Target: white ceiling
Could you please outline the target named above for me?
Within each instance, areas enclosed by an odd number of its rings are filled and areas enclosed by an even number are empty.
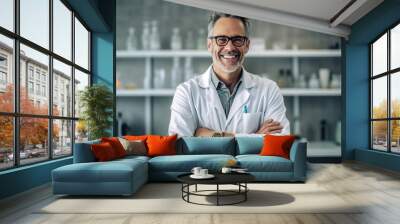
[[[248,1],[247,0],[246,4],[254,6],[263,8],[267,8],[289,13],[321,19],[328,21],[348,3],[351,1],[349,0],[252,0]],[[241,0],[225,0],[228,2],[232,2],[241,3],[245,2],[245,1]]]
[[[223,12],[237,15],[268,22],[300,28],[309,30],[343,37],[347,38],[351,31],[350,27],[363,16],[384,1],[382,0],[246,0],[165,0],[172,2],[213,11]]]

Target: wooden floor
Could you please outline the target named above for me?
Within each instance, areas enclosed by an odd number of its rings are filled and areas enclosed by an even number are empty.
[[[289,223],[302,223],[306,224],[321,223],[359,223],[400,224],[400,174],[391,172],[357,163],[347,162],[340,164],[309,164],[308,182],[316,183],[335,193],[346,201],[362,201],[368,205],[363,208],[361,213],[353,214],[242,214],[129,214],[34,214],[35,209],[54,199],[48,185],[40,187],[31,191],[0,202],[0,223],[25,223],[29,224],[76,223],[92,224],[96,223],[113,224],[158,224],[187,224],[215,224],[226,223],[230,224]]]

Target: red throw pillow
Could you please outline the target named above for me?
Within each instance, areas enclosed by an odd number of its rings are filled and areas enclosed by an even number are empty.
[[[148,156],[155,157],[153,156],[170,155],[175,155],[176,153],[176,147],[177,135],[169,136],[165,136],[151,135],[147,137]]]
[[[117,158],[117,157],[113,148],[111,144],[107,142],[103,142],[98,144],[93,144],[91,145],[91,149],[97,161],[107,161],[112,160]]]
[[[117,157],[118,158],[125,157],[126,155],[126,151],[120,142],[117,137],[103,137],[101,140],[101,142],[106,142],[110,143],[110,144],[114,150]]]
[[[146,135],[136,136],[130,135],[126,135],[128,136],[124,136],[122,137],[130,141],[135,141],[137,140],[146,141],[148,136]]]
[[[288,159],[290,158],[290,149],[295,139],[295,136],[291,135],[282,135],[284,136],[278,135],[266,135],[264,138],[263,147],[260,153],[260,155],[265,156],[279,156]]]

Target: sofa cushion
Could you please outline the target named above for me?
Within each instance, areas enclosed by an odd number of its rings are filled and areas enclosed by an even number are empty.
[[[209,154],[207,155],[183,155],[167,156],[163,156],[155,157],[149,160],[149,170],[153,172],[156,171],[171,172],[169,171],[180,172],[191,172],[192,167],[202,167],[208,169],[212,172],[218,171],[226,164],[229,159],[236,159],[230,155],[221,155]]]
[[[238,161],[241,168],[247,168],[249,172],[292,172],[293,170],[293,163],[289,160],[282,157],[272,156],[249,155],[239,155],[235,157]]]
[[[100,161],[100,162],[113,160],[118,158],[118,157],[115,152],[115,151],[110,143],[106,142],[104,142],[97,144],[93,144],[91,145],[91,149],[96,159],[96,161]]]
[[[146,141],[148,136],[146,135],[135,136],[131,135],[127,135],[122,137],[130,141],[138,140],[145,141]]]
[[[72,164],[60,167],[52,171],[53,177],[53,181],[64,182],[127,182],[132,181],[132,176],[134,172],[141,172],[144,170],[148,170],[142,167],[147,166],[146,162],[138,159],[131,159],[130,161],[124,160],[119,160],[104,162],[80,163]]]
[[[112,162],[128,162],[128,163],[132,161],[139,160],[139,161],[148,162],[148,160],[151,158],[146,156],[132,155],[128,155],[130,156],[126,156],[126,157],[115,160]]]
[[[148,156],[154,157],[155,156],[171,155],[175,155],[176,153],[176,149],[177,135],[168,136],[150,135],[149,134],[146,141],[148,149]]]
[[[192,155],[207,154],[218,154],[235,155],[235,143],[233,137],[182,137],[179,142],[179,149],[178,154]]]
[[[147,150],[146,146],[145,141],[139,140],[127,140],[123,138],[118,138],[121,143],[123,146],[126,152],[126,155],[135,155],[146,156],[147,154]]]
[[[266,135],[264,138],[264,142],[263,147],[260,153],[260,155],[265,156],[278,156],[283,157],[287,159],[290,159],[289,154],[290,154],[290,150],[292,145],[295,140],[295,136],[291,135]]]
[[[237,147],[236,151],[236,155],[253,154],[258,154],[260,153],[263,146],[263,142],[264,138],[262,136],[259,136],[255,137],[236,137]]]
[[[121,158],[126,156],[126,152],[123,146],[119,140],[118,137],[104,137],[100,140],[103,142],[107,142],[110,143],[110,144],[114,150],[115,154],[117,158]]]
[[[93,152],[91,150],[91,145],[94,144],[98,144],[101,142],[98,138],[98,140],[89,141],[85,142],[75,143],[74,151],[73,156],[73,162],[75,163],[94,162],[96,161],[96,157],[95,159]]]

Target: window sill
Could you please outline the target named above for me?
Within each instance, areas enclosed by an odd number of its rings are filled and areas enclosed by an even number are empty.
[[[0,176],[3,175],[12,173],[21,171],[26,170],[33,168],[38,167],[45,165],[46,165],[63,161],[71,159],[72,161],[73,156],[67,156],[69,157],[65,157],[57,159],[50,160],[33,164],[29,165],[25,165],[20,167],[12,168],[2,171],[0,171]]]

